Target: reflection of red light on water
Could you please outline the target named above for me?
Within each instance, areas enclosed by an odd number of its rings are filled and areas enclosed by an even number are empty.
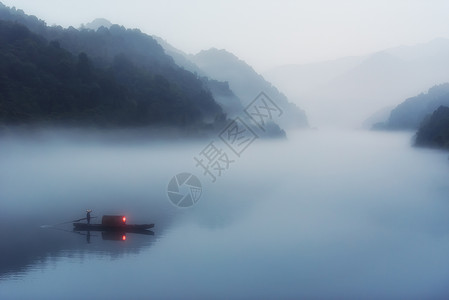
[[[125,224],[126,221],[126,217],[123,217],[122,219]]]
[[[126,235],[123,235],[122,238],[123,241],[127,240],[126,239]]]

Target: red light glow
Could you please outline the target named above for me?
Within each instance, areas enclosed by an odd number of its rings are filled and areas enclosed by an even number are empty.
[[[125,224],[126,221],[126,217],[123,217],[122,219]]]
[[[126,235],[123,235],[122,238],[123,241],[127,240],[126,239]]]

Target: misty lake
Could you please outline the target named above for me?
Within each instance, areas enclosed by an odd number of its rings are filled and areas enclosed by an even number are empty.
[[[0,140],[0,299],[311,299],[447,299],[449,295],[449,164],[447,152],[411,148],[412,133],[382,133],[376,132],[311,130],[289,134],[288,140],[267,141],[257,140],[241,154],[214,183],[195,165],[194,158],[212,139],[189,142],[163,140],[119,143],[120,137],[98,141],[94,135],[81,137],[62,132],[37,134],[32,137],[5,137]],[[127,215],[128,223],[155,223],[154,235],[126,234],[126,238],[110,236],[100,232],[73,232],[71,223],[49,226],[84,217],[88,207],[97,218],[107,214]],[[168,202],[167,185],[173,176],[182,172],[192,172],[201,180],[203,190],[199,202],[193,207],[181,209]]]

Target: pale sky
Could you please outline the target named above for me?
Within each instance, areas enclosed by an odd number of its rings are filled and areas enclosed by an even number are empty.
[[[58,24],[66,27],[71,25],[77,28],[80,24],[89,22],[96,18],[101,17],[130,28],[140,28],[143,32],[160,36],[176,47],[188,53],[193,53],[213,47],[226,49],[252,65],[259,72],[278,65],[296,63],[306,63],[333,59],[346,56],[362,55],[392,47],[426,42],[439,37],[449,38],[449,0],[443,0],[314,0],[300,1],[280,0],[276,1],[260,0],[228,0],[224,1],[204,0],[183,1],[179,0],[116,0],[1,0],[6,6],[15,6],[46,21],[48,25]]]

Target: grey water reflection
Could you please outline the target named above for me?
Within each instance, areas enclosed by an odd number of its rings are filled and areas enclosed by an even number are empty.
[[[149,247],[172,221],[173,214],[172,207],[167,203],[165,192],[166,178],[162,169],[166,169],[166,174],[171,174],[172,167],[168,164],[161,168],[161,157],[167,158],[166,147],[150,142],[136,144],[133,139],[122,142],[117,136],[100,140],[95,137],[85,136],[78,132],[64,131],[60,132],[46,131],[27,135],[12,135],[0,136],[0,258],[0,278],[11,274],[26,273],[29,268],[67,252],[89,253],[94,252],[114,257],[129,253],[137,253],[142,249]],[[93,208],[93,222],[101,222],[102,214],[122,214],[128,216],[128,223],[156,223],[152,232],[116,234],[101,232],[74,232],[71,220],[85,217],[85,208]]]
[[[445,299],[449,294],[447,282],[449,275],[449,165],[446,152],[411,148],[411,133],[341,132],[337,131],[308,131],[291,134],[286,141],[259,141],[249,148],[228,173],[213,184],[198,172],[203,188],[201,200],[189,209],[177,209],[167,199],[167,184],[176,173],[197,171],[191,157],[204,147],[204,142],[152,142],[137,144],[68,143],[57,139],[41,141],[3,140],[0,151],[0,248],[0,299],[71,299],[86,298],[133,299],[159,298],[182,299],[311,299]],[[127,238],[95,232],[74,233],[70,223],[58,229],[40,227],[83,217],[86,208],[91,208],[95,216],[110,214],[126,215],[130,223],[155,223],[154,235],[125,234]]]
[[[154,231],[147,230],[140,232],[100,231],[74,231],[71,224],[56,226],[39,226],[37,220],[33,221],[11,222],[0,222],[1,229],[0,234],[1,243],[0,250],[0,278],[10,275],[25,274],[29,268],[44,263],[54,257],[58,257],[72,253],[96,253],[104,256],[117,257],[127,253],[139,253],[141,249],[149,247],[155,242]]]

